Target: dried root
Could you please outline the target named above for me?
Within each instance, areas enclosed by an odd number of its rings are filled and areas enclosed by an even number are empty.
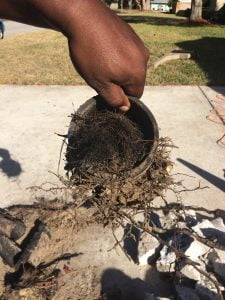
[[[70,131],[68,138],[68,143],[66,155],[66,160],[67,162],[65,168],[67,170],[70,177],[78,175],[85,178],[89,175],[108,173],[113,174],[117,174],[131,169],[140,162],[141,162],[148,152],[150,146],[149,141],[145,141],[143,134],[139,129],[136,124],[129,119],[125,115],[106,111],[96,111],[86,117],[75,114],[72,117],[72,122],[74,130]]]

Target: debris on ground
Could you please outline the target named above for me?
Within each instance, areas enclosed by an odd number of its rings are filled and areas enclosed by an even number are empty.
[[[21,267],[20,266],[24,265],[28,262],[32,262],[32,265],[37,265],[38,258],[37,251],[34,251],[38,248],[40,248],[40,242],[41,238],[44,239],[45,244],[48,244],[50,236],[50,234],[46,226],[43,222],[38,219],[37,218],[34,225],[31,229],[26,238],[26,239],[21,246],[23,249],[20,254],[17,258],[15,266],[16,271],[17,270]],[[47,239],[45,239],[45,238],[47,234]]]
[[[157,262],[156,266],[158,271],[167,273],[165,272],[171,273],[169,272],[174,272],[175,270],[176,254],[170,250],[167,246],[164,246],[160,252],[160,256]]]
[[[13,240],[10,239],[6,236],[2,234],[0,234],[0,255],[4,261],[4,262],[8,264],[9,266],[14,267],[15,262],[14,261],[14,257],[20,253],[21,251],[21,250],[16,244]]]
[[[143,233],[140,239],[140,241],[138,247],[138,259],[139,265],[146,265],[151,264],[151,262],[155,261],[160,247],[160,244],[158,240],[150,235],[146,233]]]
[[[1,299],[55,299],[62,299],[66,292],[76,294],[73,299],[98,299],[97,295],[100,291],[99,284],[100,269],[91,268],[91,257],[88,267],[82,270],[75,257],[85,256],[88,246],[92,247],[88,228],[92,227],[93,238],[99,240],[101,235],[104,241],[104,227],[100,231],[102,219],[99,215],[98,206],[82,207],[76,207],[76,202],[67,206],[63,203],[61,210],[58,201],[47,204],[43,208],[42,201],[24,209],[19,207],[10,209],[7,212],[23,221],[26,228],[26,234],[19,241],[16,246],[16,251],[12,255],[13,263],[4,261],[9,264],[9,269],[5,268],[5,279],[6,285],[2,291]],[[199,219],[199,214],[203,212],[200,207],[190,211],[183,205],[176,203],[172,203],[159,207],[154,207],[151,200],[151,212],[146,219],[144,210],[140,211],[134,204],[134,210],[131,206],[125,207],[117,202],[117,210],[120,215],[120,220],[115,212],[113,221],[104,226],[106,231],[119,220],[120,224],[115,226],[125,233],[119,241],[116,237],[115,244],[124,248],[126,243],[122,244],[125,237],[133,236],[137,249],[136,254],[138,258],[133,260],[141,267],[147,264],[158,269],[159,274],[169,274],[174,283],[174,288],[181,299],[187,299],[188,295],[192,295],[192,300],[204,297],[211,299],[221,299],[223,293],[225,250],[219,239],[213,240],[201,236],[198,230],[206,228],[210,225],[213,230],[223,230],[223,211],[211,212],[211,217],[207,219],[206,215]],[[70,249],[79,249],[76,240],[80,233],[85,245],[84,253],[64,253]],[[163,299],[159,295],[149,292],[150,299]],[[99,248],[104,254],[109,249],[103,248],[104,242]],[[77,282],[75,290],[71,289],[71,284],[75,281]],[[166,215],[172,217],[172,221],[165,222]],[[99,221],[97,232],[94,233],[93,229]],[[15,245],[14,241],[5,236],[8,240]],[[132,226],[125,226],[125,224],[132,224]],[[91,277],[87,281],[87,274]],[[172,295],[166,299],[173,299]],[[74,260],[73,265],[69,263]],[[181,229],[178,224],[182,224]],[[133,227],[137,228],[136,232]]]
[[[15,218],[14,218],[4,210],[2,209],[0,209],[0,233],[1,233],[5,235],[11,239],[15,241],[19,239],[25,232],[26,228],[23,222],[22,221]]]
[[[225,292],[224,284],[225,282],[225,263],[225,252],[224,241],[221,235],[223,236],[224,225],[222,217],[208,220],[206,216],[199,222],[195,213],[191,212],[192,222],[181,214],[182,210],[185,211],[185,214],[189,215],[189,211],[183,207],[179,212],[176,207],[177,221],[183,218],[182,222],[187,221],[186,225],[178,229],[171,225],[167,232],[167,238],[156,262],[157,271],[161,272],[174,273],[174,281],[178,280],[180,282],[181,286],[176,284],[176,290],[179,296],[179,299],[223,299]],[[158,216],[163,214],[163,209],[157,212]],[[186,287],[182,285],[185,281]],[[221,234],[216,234],[218,230]],[[147,249],[146,254],[149,253]]]

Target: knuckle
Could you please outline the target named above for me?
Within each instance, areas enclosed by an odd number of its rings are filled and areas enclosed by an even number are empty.
[[[133,96],[139,98],[142,96],[144,88],[144,84],[143,84],[139,82],[139,83],[126,86],[125,88],[125,92],[130,96]]]
[[[138,67],[135,73],[134,80],[137,83],[135,84],[141,85],[143,84],[144,86],[144,83],[146,75],[146,70],[147,66],[145,64],[143,67],[141,66]]]

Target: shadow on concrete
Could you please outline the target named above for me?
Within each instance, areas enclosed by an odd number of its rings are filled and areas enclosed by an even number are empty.
[[[165,272],[160,272],[154,267],[150,267],[147,271],[145,275],[145,281],[149,286],[149,287],[153,294],[160,296],[158,297],[168,298],[175,294],[174,280],[173,276],[175,275],[172,271],[171,273]]]
[[[225,38],[204,37],[197,40],[187,41],[176,43],[177,46],[183,50],[193,52],[193,58],[202,70],[206,73],[208,80],[207,84],[210,85],[221,85],[221,86],[225,85],[225,61],[224,57],[225,49]]]
[[[197,281],[184,276],[179,276],[179,282],[178,277],[176,278],[174,273],[168,273],[158,272],[155,267],[151,267],[146,272],[144,280],[137,278],[133,279],[120,270],[112,268],[106,269],[103,273],[101,277],[101,299],[114,300],[143,300],[157,298],[153,296],[156,296],[161,298],[171,299],[171,297],[174,299],[182,299],[178,295],[177,288],[182,291],[184,287],[189,289],[189,293],[187,294],[185,299],[192,299],[191,295],[196,297],[198,293],[195,289]],[[201,296],[205,295],[211,295],[216,298],[216,293],[204,286],[203,287],[199,281],[198,285],[201,289]],[[218,282],[222,282],[217,275]],[[209,298],[207,296],[203,299]],[[223,263],[220,267],[223,267]]]
[[[131,224],[127,224],[125,229],[124,231],[124,235],[125,237],[123,243],[124,241],[124,243],[123,247],[128,256],[132,259],[134,263],[138,264],[138,248],[140,237],[140,231],[138,228]]]
[[[101,295],[109,300],[145,300],[146,298],[145,293],[149,293],[151,292],[146,282],[138,278],[133,279],[128,276],[120,270],[112,268],[109,268],[104,271],[101,277]]]
[[[172,274],[159,272],[153,267],[150,267],[148,271],[146,272],[144,280],[142,280],[139,278],[135,278],[133,279],[120,270],[112,268],[106,269],[103,273],[101,277],[101,294],[103,299],[112,300],[146,300],[148,295],[154,294],[160,297],[168,297],[175,293]]]
[[[160,207],[164,212],[168,212],[172,210],[191,210],[195,211],[196,215],[196,216],[193,217],[188,215],[185,217],[185,221],[188,226],[194,226],[206,219],[210,221],[214,220],[216,218],[221,218],[225,225],[225,210],[221,209],[210,210],[205,207],[196,206],[190,205],[184,205],[180,203],[174,202],[170,203]]]
[[[20,175],[22,171],[22,169],[20,163],[16,161],[11,158],[10,153],[8,150],[1,148],[0,149],[0,158],[2,158],[2,160],[0,160],[0,170],[6,175],[10,178],[11,177],[16,177]]]
[[[215,239],[216,237],[216,239],[219,243],[220,245],[225,246],[225,232],[221,230],[214,228],[202,228],[200,229],[205,237],[211,239]]]
[[[209,182],[215,186],[219,189],[225,192],[225,180],[222,179],[206,171],[187,161],[180,158],[177,158],[178,161],[196,173]]]
[[[216,268],[217,272],[216,274],[215,272],[215,276],[220,283],[224,286],[225,286],[224,269],[225,271],[225,263],[220,261],[220,259],[216,261],[214,261],[213,266],[209,261],[208,264],[207,263],[206,268],[208,272],[213,272]],[[225,295],[225,290],[223,293],[224,297]],[[219,258],[218,255],[216,255],[217,257],[215,258]]]
[[[211,86],[212,89],[216,91],[216,92],[224,97],[225,97],[225,86]]]

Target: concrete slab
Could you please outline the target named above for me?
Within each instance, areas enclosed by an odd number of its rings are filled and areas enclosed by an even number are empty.
[[[36,194],[27,189],[28,187],[41,184],[48,181],[55,183],[58,179],[48,171],[57,172],[58,161],[62,140],[55,133],[65,134],[70,120],[68,116],[86,100],[95,95],[95,91],[86,86],[16,86],[2,85],[0,89],[0,118],[1,122],[0,141],[0,184],[1,198],[0,207],[6,207],[13,204],[28,204],[35,200]],[[167,86],[163,87],[146,87],[142,100],[153,112],[161,129],[160,136],[169,136],[179,148],[172,151],[172,158],[175,164],[173,173],[183,173],[196,177],[192,178],[179,175],[178,179],[184,179],[184,183],[189,188],[195,188],[201,180],[201,186],[209,186],[209,188],[183,194],[183,203],[198,205],[212,209],[216,208],[225,209],[225,181],[224,177],[225,149],[216,143],[217,139],[224,134],[224,126],[210,122],[206,118],[211,108],[207,98],[213,97],[218,93],[217,88],[181,86]],[[173,202],[173,197],[168,193],[169,198]],[[60,170],[63,175],[63,165]],[[225,88],[219,92],[225,92]]]
[[[166,86],[164,87],[148,87],[144,93],[143,100],[153,112],[161,129],[161,136],[169,136],[179,148],[173,150],[171,156],[174,163],[174,173],[183,173],[196,178],[180,176],[186,186],[191,189],[197,187],[200,181],[202,187],[208,186],[209,188],[181,194],[185,204],[196,205],[211,209],[220,208],[225,208],[225,179],[224,175],[225,163],[225,148],[215,143],[225,132],[224,125],[215,124],[206,119],[207,115],[210,113],[211,107],[209,100],[217,95],[218,91],[225,93],[225,89],[221,88],[190,86]]]

